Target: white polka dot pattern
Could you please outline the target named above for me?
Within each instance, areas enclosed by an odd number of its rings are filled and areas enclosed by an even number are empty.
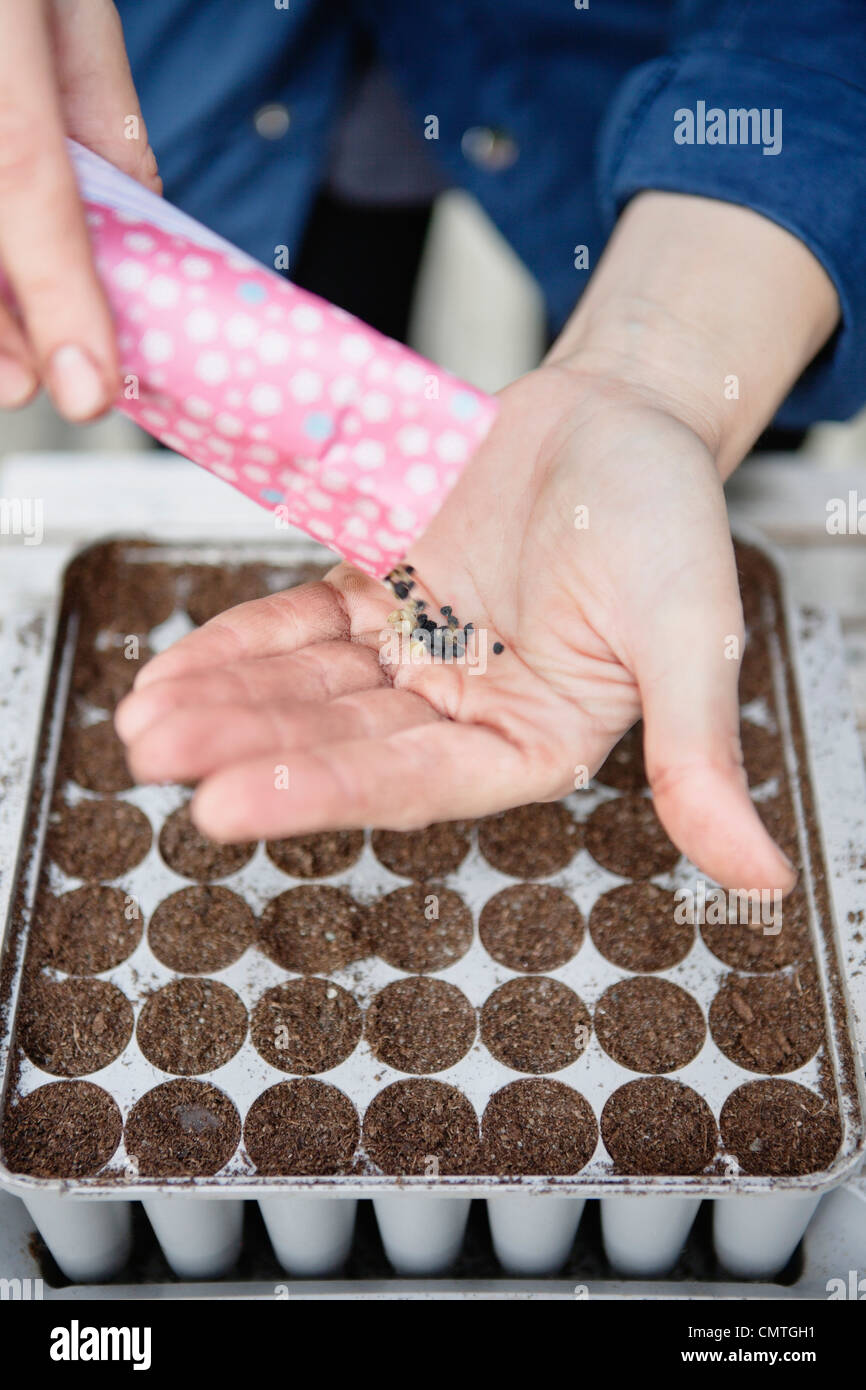
[[[168,445],[323,542],[368,573],[381,577],[394,567],[437,512],[465,462],[486,435],[497,409],[492,399],[363,324],[238,253],[229,254],[107,206],[87,201],[89,231],[117,326],[126,389],[116,405]],[[129,399],[129,379],[137,379],[138,398]]]

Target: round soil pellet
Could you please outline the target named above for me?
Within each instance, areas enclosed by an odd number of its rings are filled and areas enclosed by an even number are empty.
[[[798,961],[809,961],[811,954],[808,927],[808,909],[802,888],[798,886],[777,907],[772,897],[763,904],[756,900],[753,908],[748,899],[737,904],[736,916],[760,920],[705,922],[701,925],[701,935],[708,949],[723,962],[735,969],[756,972],[775,971]],[[725,894],[726,903],[732,903],[731,895]]]
[[[600,804],[589,818],[585,827],[585,846],[598,864],[625,878],[644,879],[671,870],[679,859],[679,851],[670,840],[657,817],[651,799],[637,795],[626,795]]]
[[[138,562],[118,554],[115,561],[100,567],[99,579],[86,596],[86,625],[123,633],[146,633],[163,622],[174,612],[176,605],[175,574],[173,567],[163,562]]]
[[[777,795],[755,802],[756,811],[771,836],[797,867],[802,863],[795,814],[790,796],[786,789]]]
[[[362,850],[364,841],[363,832],[358,830],[335,830],[326,832],[267,842],[266,851],[272,862],[286,874],[300,878],[322,878],[342,872],[356,862]]]
[[[481,1038],[492,1055],[505,1065],[518,1071],[534,1073],[555,1072],[572,1063],[585,1049],[591,1033],[590,1015],[580,998],[564,984],[548,977],[531,977],[510,980],[494,991],[485,1002],[481,1014]]]
[[[425,973],[446,968],[462,957],[470,947],[473,937],[473,920],[468,908],[456,893],[442,887],[431,893],[429,885],[414,885],[396,890],[375,902],[370,909],[370,928],[373,951],[392,966],[413,973]]]
[[[822,1010],[817,978],[810,967],[800,968],[791,976],[732,976],[727,978],[710,1005],[709,1024],[712,1037],[721,1051],[738,1065],[749,1071],[776,1075],[796,1070],[813,1056],[823,1040]]]
[[[328,1071],[348,1058],[356,1048],[362,1034],[362,1015],[356,1002],[349,992],[330,981],[316,978],[292,979],[267,990],[253,1009],[251,1028],[252,1041],[261,1056],[279,1070],[303,1075]]]
[[[507,1084],[490,1098],[482,1118],[482,1140],[485,1170],[498,1175],[533,1175],[558,1176],[578,1173],[591,1159],[597,1144],[598,1126],[591,1106],[579,1092],[561,1082],[545,1079],[524,1079]]]
[[[772,707],[774,703],[774,688],[769,646],[764,636],[757,633],[748,637],[742,658],[739,677],[739,699],[742,706],[760,698],[766,699]]]
[[[363,1145],[369,1158],[383,1173],[393,1176],[425,1175],[433,1176],[469,1173],[478,1165],[479,1129],[477,1115],[469,1100],[455,1087],[430,1079],[410,1079],[395,1082],[378,1093],[367,1108],[363,1124]]]
[[[100,1070],[121,1054],[133,1033],[133,1013],[131,1004],[117,987],[105,981],[90,979],[74,979],[55,981],[39,978],[33,981],[26,994],[18,1026],[21,1045],[32,1062],[43,1070],[58,1076],[81,1076]]]
[[[842,1134],[838,1111],[814,1092],[795,1082],[770,1079],[743,1084],[730,1094],[722,1107],[720,1125],[724,1149],[735,1156],[744,1173],[760,1176],[799,1175],[820,1172],[832,1163],[841,1142]]]
[[[250,1107],[244,1126],[245,1146],[258,1172],[263,1175],[324,1175],[345,1174],[351,1171],[360,1135],[360,1124],[356,1108],[338,1088],[315,1079],[308,1078],[278,1083],[261,1094]]]
[[[82,727],[74,727],[69,732],[67,748],[64,752],[65,763],[73,780],[79,785],[92,791],[103,793],[117,792],[131,788],[134,782],[129,770],[123,745],[114,730],[113,721],[107,719]]]
[[[397,875],[420,881],[439,880],[456,871],[465,858],[470,846],[470,821],[455,821],[434,824],[424,829],[406,832],[377,829],[372,833],[372,848],[382,864]]]
[[[129,871],[143,860],[151,846],[152,834],[150,823],[144,813],[131,804],[116,799],[82,800],[74,806],[66,806],[60,811],[58,820],[48,828],[47,855],[69,876],[91,880],[114,879]]]
[[[209,973],[223,969],[237,960],[254,940],[256,925],[252,910],[244,900],[227,888],[218,885],[185,888],[164,899],[155,910],[148,927],[148,941],[155,956],[169,968],[183,974]]]
[[[264,567],[259,565],[225,566],[189,566],[185,573],[187,587],[186,610],[194,623],[200,625],[239,604],[264,597],[270,592]]]
[[[235,1153],[241,1136],[241,1122],[236,1108],[225,1093],[210,1083],[192,1080],[173,1080],[161,1084],[148,1092],[135,1103],[128,1117],[124,1134],[126,1150],[142,1177],[203,1177],[215,1175]]]
[[[164,862],[177,873],[198,881],[207,882],[230,876],[239,870],[251,859],[256,847],[255,842],[232,844],[220,844],[207,839],[193,825],[188,804],[184,804],[172,813],[164,823],[159,838],[159,849]]]
[[[602,1111],[601,1122],[602,1138],[618,1173],[637,1175],[687,1175],[701,1172],[710,1164],[717,1150],[717,1129],[713,1115],[705,1100],[692,1089],[672,1079],[656,1076],[625,1083],[609,1097]]]
[[[223,983],[207,979],[184,978],[169,983],[148,998],[140,1014],[137,1027],[137,1039],[141,1051],[152,1064],[164,1071],[182,1076],[198,1075],[212,1071],[228,1062],[243,1044],[247,1029],[247,1016],[243,1003],[235,992]]]
[[[596,1033],[603,1048],[615,1061],[633,1071],[656,1074],[676,1070],[691,1061],[701,1049],[706,1036],[706,1025],[699,1005],[683,988],[654,976],[625,979],[608,988],[601,997],[596,1007],[593,1021]]]
[[[369,954],[367,914],[344,890],[330,886],[303,886],[285,891],[267,904],[262,915],[259,936],[260,947],[270,958],[284,969],[301,973],[330,973]]]
[[[39,1178],[83,1178],[95,1175],[111,1158],[118,1146],[122,1131],[122,1118],[116,1102],[101,1087],[85,1081],[47,1083],[21,1099],[7,1103],[3,1129],[3,1147],[6,1164],[11,1171]]]
[[[780,778],[784,781],[786,776],[783,750],[780,736],[749,720],[744,719],[741,723],[740,736],[743,753],[743,759],[750,787],[758,786],[771,779]]]
[[[127,641],[101,650],[89,645],[77,650],[72,676],[72,690],[75,695],[97,707],[111,713],[120,701],[131,689],[137,675],[153,654],[148,644],[136,634],[129,634],[137,640],[133,643]]]
[[[38,964],[73,974],[97,974],[113,968],[131,955],[140,940],[143,928],[141,911],[136,902],[117,888],[94,884],[87,884],[57,897],[46,895],[39,900],[31,938],[31,949]]]
[[[563,802],[545,802],[514,808],[480,821],[478,835],[479,847],[486,860],[499,871],[521,879],[543,877],[557,872],[567,866],[579,849],[581,843],[579,827]]]
[[[487,902],[480,913],[479,934],[484,947],[493,958],[512,969],[528,973],[537,973],[555,969],[572,959],[582,944],[584,929],[581,913],[572,900],[556,886],[544,884],[521,884],[505,888]]]
[[[641,720],[627,731],[608,755],[607,759],[596,774],[596,781],[617,791],[635,793],[643,791],[647,786],[647,779],[643,753],[644,726]]]
[[[678,922],[675,917],[677,901],[674,895],[647,881],[621,885],[600,896],[593,905],[589,920],[589,930],[593,942],[601,954],[617,967],[637,973],[666,970],[683,960],[693,945],[695,932],[693,924]]]
[[[365,1021],[365,1035],[373,1053],[379,1060],[400,1071],[421,1074],[441,1071],[456,1064],[468,1051],[475,1039],[477,1028],[475,1011],[463,993],[454,984],[422,976],[393,981],[377,994],[368,1008]]]

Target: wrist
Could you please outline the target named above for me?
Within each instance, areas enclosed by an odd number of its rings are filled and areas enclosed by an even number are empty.
[[[784,229],[748,209],[703,198],[651,192],[640,195],[629,204],[578,307],[549,354],[548,362],[598,378],[616,380],[682,421],[697,434],[711,452],[723,477],[734,470],[812,358],[832,334],[840,314],[835,289],[823,268],[806,247]]]

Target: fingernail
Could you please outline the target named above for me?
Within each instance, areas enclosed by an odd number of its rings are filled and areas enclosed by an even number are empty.
[[[93,360],[78,345],[70,344],[57,348],[49,363],[49,381],[51,393],[58,410],[70,421],[83,421],[101,412],[109,403],[105,383]]]
[[[0,408],[11,409],[21,406],[34,394],[38,386],[38,381],[34,372],[19,361],[3,353],[0,357]]]

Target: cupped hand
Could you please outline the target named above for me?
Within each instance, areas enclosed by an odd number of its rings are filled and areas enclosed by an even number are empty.
[[[44,383],[60,412],[74,422],[92,418],[109,408],[120,383],[110,310],[93,265],[84,214],[64,139],[70,135],[158,193],[162,189],[129,69],[119,17],[111,0],[0,0],[0,269],[10,286],[18,312],[13,313],[0,295],[0,408],[15,408],[27,402]]]
[[[387,619],[398,603],[382,585],[341,564],[324,581],[239,606],[207,623],[145,666],[115,719],[135,776],[142,781],[197,781],[192,818],[215,840],[279,837],[340,826],[420,827],[436,820],[481,816],[518,804],[561,797],[593,775],[615,743],[643,711],[647,772],[658,815],[677,846],[706,874],[728,887],[790,889],[795,873],[766,832],[749,797],[740,751],[737,683],[744,628],[723,492],[710,446],[653,395],[609,376],[562,363],[545,365],[502,392],[497,423],[437,517],[408,558],[429,614],[448,606],[461,624],[471,623],[470,665],[396,653]]]

